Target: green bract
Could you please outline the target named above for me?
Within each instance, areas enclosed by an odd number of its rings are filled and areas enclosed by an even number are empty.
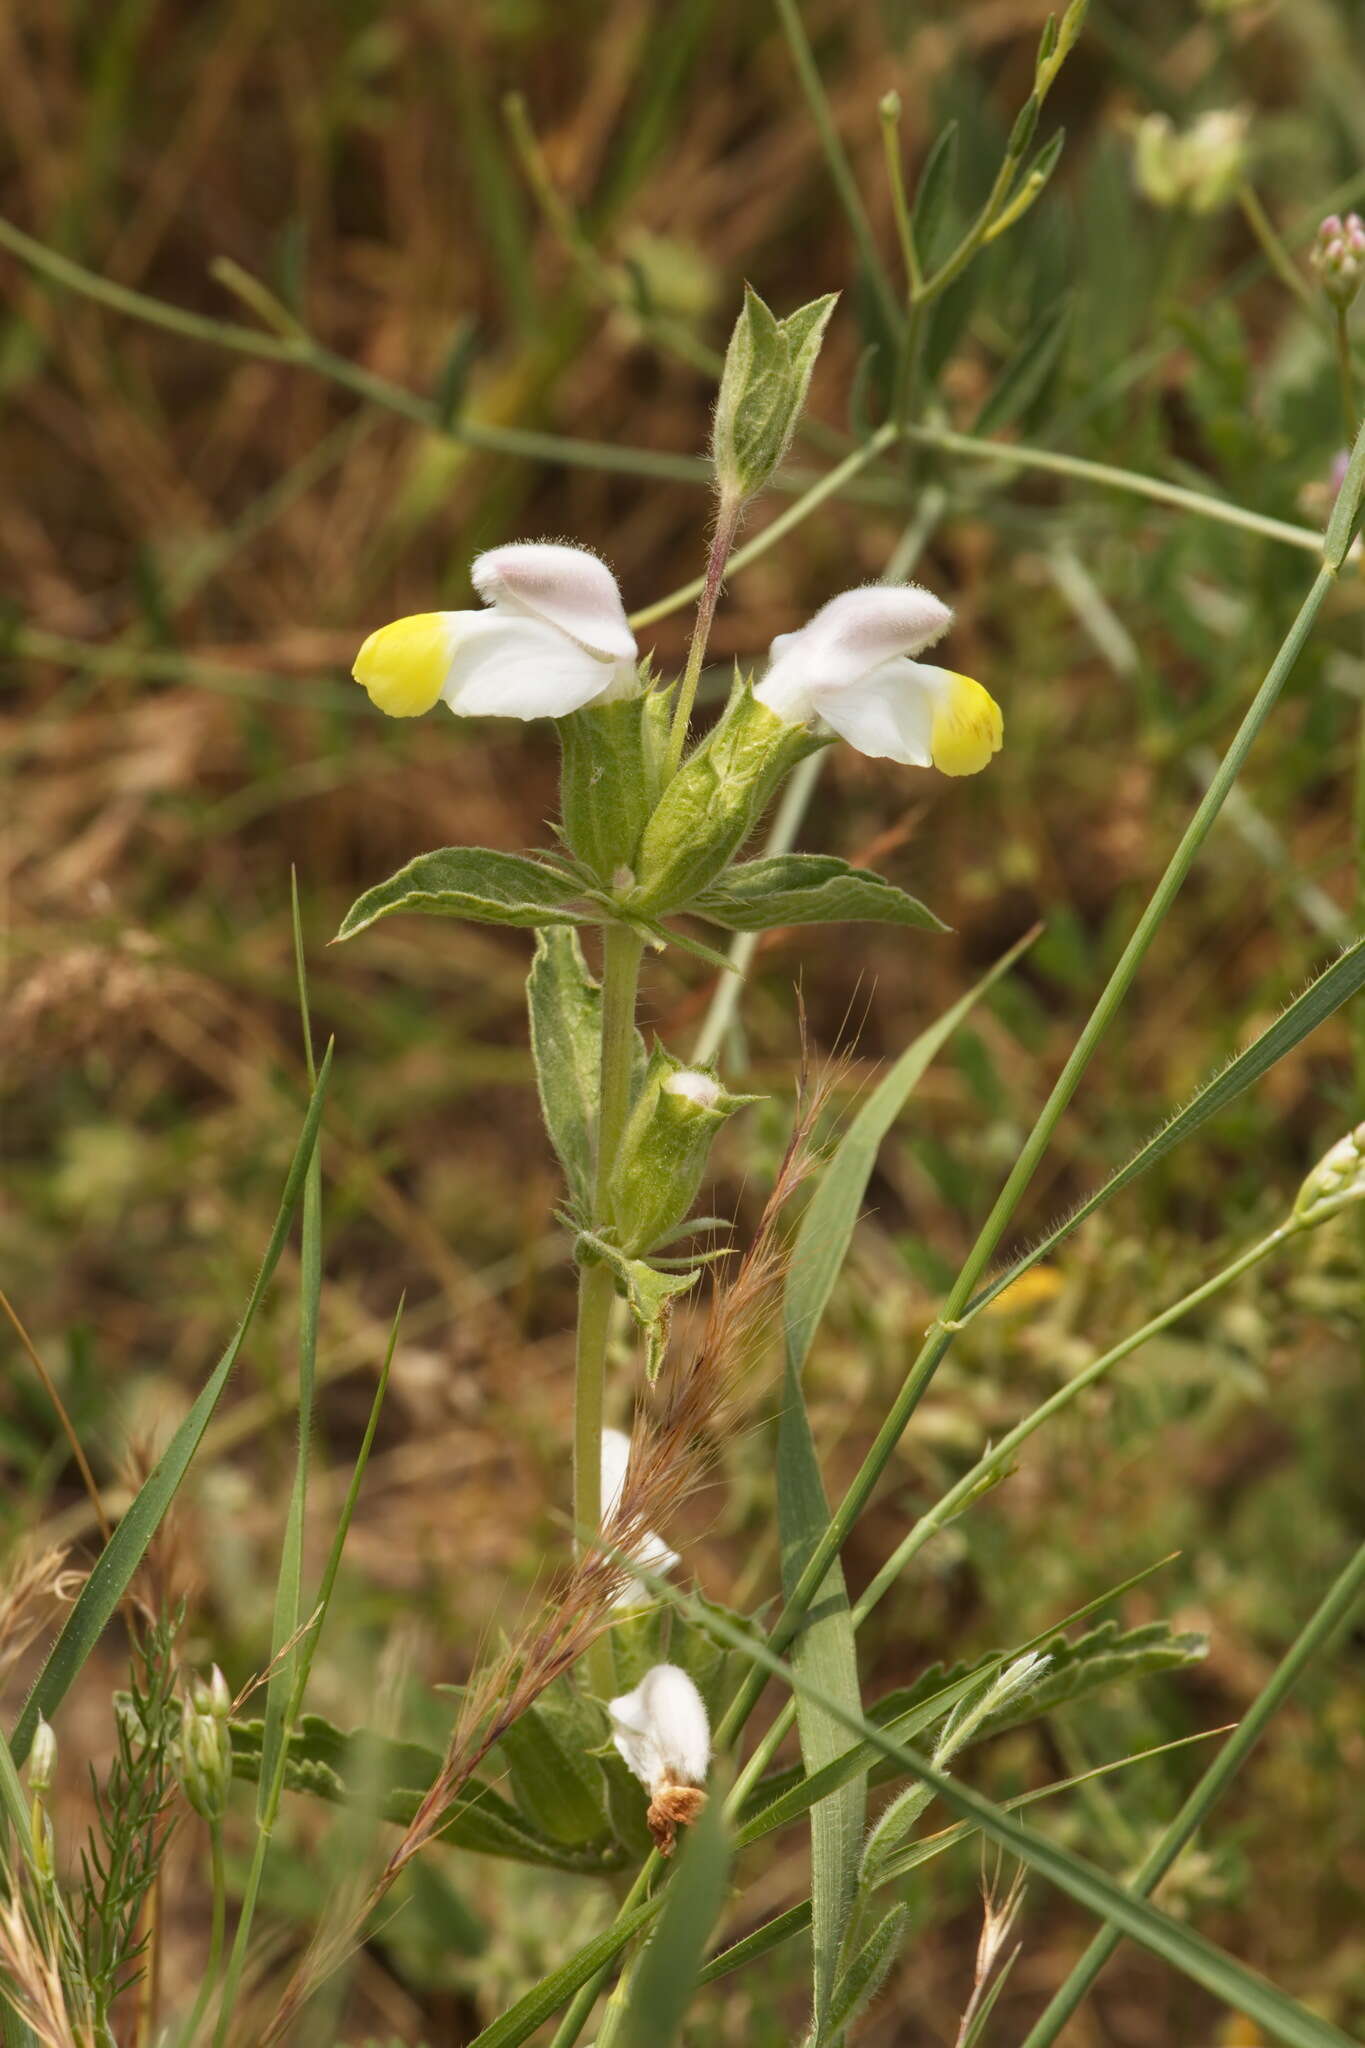
[[[664,748],[667,739],[670,692],[649,690],[638,697],[592,704],[557,721],[562,749],[561,813],[564,836],[571,851],[607,886],[622,868],[633,870],[643,830],[659,795]]]
[[[805,400],[815,362],[837,295],[829,293],[779,321],[761,298],[746,285],[744,305],[728,346],[714,420],[712,451],[721,499],[744,500],[762,489],[784,458]]]
[[[790,725],[755,700],[748,682],[740,682],[719,722],[686,760],[665,791],[644,832],[639,851],[637,888],[626,906],[659,915],[687,904],[719,875],[746,840],[779,784],[802,757],[828,743],[801,726]]]

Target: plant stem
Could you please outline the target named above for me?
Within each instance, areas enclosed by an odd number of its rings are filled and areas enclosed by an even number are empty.
[[[952,1342],[959,1320],[1027,1189],[1090,1060],[1126,996],[1140,966],[1290,674],[1335,576],[1326,566],[1315,579],[1294,622],[1079,1037],[943,1306],[857,1474],[833,1515],[775,1625],[769,1642],[775,1652],[792,1640],[815,1595],[861,1513]],[[716,1735],[717,1750],[731,1745],[764,1688],[765,1672],[756,1663],[746,1675]]]
[[[1243,182],[1238,191],[1238,201],[1244,216],[1274,273],[1297,300],[1315,324],[1321,325],[1322,307],[1307,281],[1299,271],[1251,185]]]
[[[1334,332],[1336,360],[1345,436],[1348,443],[1354,442],[1357,431],[1357,414],[1353,366],[1347,320],[1347,308],[1338,304],[1335,309]]]
[[[226,1914],[226,1883],[221,1822],[210,1822],[209,1827],[212,1888],[211,1925],[209,1948],[197,1997],[188,2020],[178,2037],[177,2048],[192,2048],[217,1982],[222,1956]]]
[[[1302,1226],[1287,1222],[1275,1228],[1186,1295],[1157,1314],[1071,1378],[996,1443],[916,1522],[855,1603],[851,1613],[855,1627],[860,1627],[926,1544],[994,1481],[1005,1474],[1016,1452],[1029,1437],[1155,1336],[1221,1292],[1297,1233]],[[767,1767],[795,1717],[795,1701],[788,1700],[747,1762],[731,1793],[730,1810],[736,1814]]]
[[[665,783],[677,772],[685,746],[700,675],[717,604],[743,504],[737,496],[722,496],[701,586],[691,640],[672,721],[664,773]]]
[[[1365,1548],[1363,1544],[1320,1604],[1238,1726],[1126,1886],[1138,1899],[1148,1897],[1171,1868],[1233,1779],[1317,1650],[1349,1615],[1365,1589]],[[1022,2048],[1048,2048],[1074,2011],[1123,1937],[1112,1923],[1098,1933],[1027,2036]]]
[[[604,946],[600,1094],[592,1226],[599,1232],[611,1225],[609,1183],[630,1105],[636,995],[643,941],[625,926],[610,925],[605,929]],[[580,1549],[590,1544],[602,1521],[601,1453],[608,1341],[615,1291],[609,1268],[599,1264],[581,1268],[575,1366],[574,1453],[574,1520]],[[588,1650],[588,1669],[594,1689],[604,1699],[614,1690],[614,1668],[609,1637],[601,1634]]]

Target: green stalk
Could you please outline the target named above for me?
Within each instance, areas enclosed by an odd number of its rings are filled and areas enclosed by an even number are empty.
[[[1244,216],[1263,252],[1270,267],[1315,324],[1320,325],[1323,310],[1316,295],[1297,267],[1250,184],[1245,182],[1238,189],[1238,201]]]
[[[928,1542],[1005,1472],[1024,1442],[1152,1338],[1230,1286],[1305,1226],[1292,1221],[1279,1225],[1190,1292],[1152,1318],[1075,1375],[1000,1439],[917,1521],[856,1602],[851,1613],[855,1628],[861,1626]],[[795,1718],[795,1701],[788,1700],[750,1757],[731,1794],[731,1810],[736,1814],[770,1763]]]
[[[604,936],[601,1077],[593,1210],[594,1231],[610,1227],[609,1182],[630,1106],[636,996],[643,941],[625,926],[609,925]],[[574,1456],[574,1519],[580,1548],[589,1544],[602,1523],[601,1454],[607,1353],[614,1289],[609,1268],[599,1264],[581,1268],[575,1371]],[[589,1673],[595,1691],[604,1699],[615,1689],[610,1638],[602,1634],[588,1650]]]
[[[1230,1784],[1318,1649],[1348,1617],[1365,1588],[1365,1549],[1362,1545],[1325,1597],[1238,1726],[1127,1885],[1128,1892],[1140,1898],[1148,1897],[1171,1868]],[[1023,2048],[1048,2048],[1074,2011],[1123,1937],[1112,1922],[1098,1933],[1024,2041]]]
[[[197,1997],[186,2025],[178,2037],[178,2048],[193,2048],[193,2044],[217,1983],[222,1955],[226,1915],[226,1885],[221,1821],[209,1824],[212,1889],[211,1924],[209,1948]]]
[[[1011,1220],[1094,1053],[1122,1003],[1149,948],[1185,880],[1264,723],[1279,698],[1335,576],[1326,565],[1319,572],[1291,628],[1076,1043],[953,1286],[942,1311],[915,1360],[875,1440],[787,1602],[769,1640],[775,1652],[791,1641],[825,1576],[863,1510],[952,1341],[960,1318]],[[765,1686],[765,1673],[755,1664],[748,1672],[715,1736],[718,1750],[732,1744]]]
[[[1357,430],[1357,414],[1353,365],[1347,320],[1347,309],[1339,303],[1335,308],[1334,331],[1335,352],[1345,438],[1349,442],[1354,442]]]
[[[673,716],[663,778],[666,783],[676,773],[683,754],[702,667],[717,604],[742,509],[742,500],[733,494],[721,496],[684,671]]]

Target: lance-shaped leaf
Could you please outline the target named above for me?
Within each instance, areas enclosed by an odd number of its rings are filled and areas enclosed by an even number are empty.
[[[562,927],[540,931],[527,987],[531,1045],[545,1126],[566,1175],[573,1203],[584,1216],[590,1207],[593,1173],[593,1134],[598,1113],[600,1089],[601,989],[589,971],[576,932]]]
[[[524,928],[587,925],[598,921],[588,914],[565,907],[582,896],[581,886],[569,875],[522,856],[481,848],[444,848],[417,857],[384,882],[364,893],[350,908],[337,934],[337,940],[349,939],[389,914],[407,911]]]
[[[947,929],[930,909],[874,872],[853,867],[834,856],[791,854],[745,862],[732,868],[687,906],[690,911],[730,930],[750,932],[788,925],[865,921],[939,931]]]

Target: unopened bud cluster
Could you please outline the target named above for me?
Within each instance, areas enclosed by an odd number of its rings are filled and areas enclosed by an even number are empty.
[[[1338,307],[1344,310],[1353,302],[1365,280],[1365,223],[1358,214],[1352,212],[1343,217],[1334,214],[1326,217],[1319,227],[1309,259],[1326,295]]]
[[[181,1781],[188,1803],[201,1818],[213,1825],[222,1820],[226,1811],[232,1772],[231,1738],[228,1722],[232,1702],[222,1671],[215,1665],[209,1682],[195,1681],[190,1702],[184,1706],[177,1750]]]
[[[1365,1198],[1365,1125],[1364,1121],[1335,1143],[1306,1177],[1294,1205],[1293,1215],[1298,1222],[1316,1223],[1343,1206]]]

